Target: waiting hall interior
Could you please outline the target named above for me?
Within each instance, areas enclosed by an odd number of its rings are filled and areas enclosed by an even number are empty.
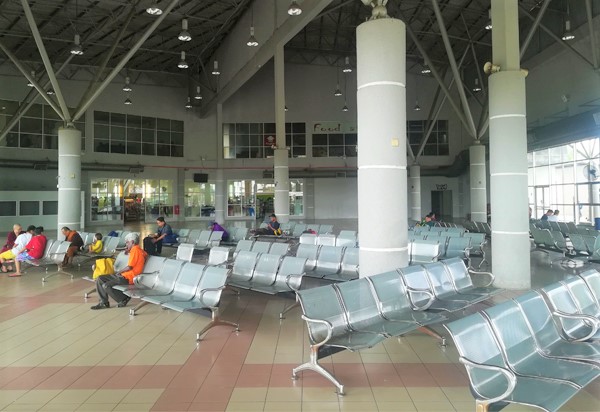
[[[0,247],[0,411],[527,411],[600,412],[600,237],[600,0],[0,0]],[[121,283],[102,287],[109,275]],[[101,250],[88,249],[101,236]],[[134,257],[145,256],[138,272]]]

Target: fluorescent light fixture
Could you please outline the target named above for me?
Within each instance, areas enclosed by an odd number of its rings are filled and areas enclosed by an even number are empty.
[[[186,109],[190,109],[192,108],[191,99],[188,95],[187,100],[187,102],[185,106]]]
[[[218,62],[216,59],[213,64],[213,68],[212,73],[214,75],[220,75],[219,67]]]
[[[196,93],[194,97],[195,100],[202,100],[201,90],[200,86],[197,86],[196,89]]]
[[[125,83],[122,89],[123,91],[127,92],[131,92],[132,90],[132,89],[130,85],[130,77],[128,76],[126,76],[125,81]]]
[[[345,57],[345,65],[343,69],[341,70],[345,73],[349,73],[352,72],[352,68],[350,64],[350,60],[349,57]]]
[[[186,69],[189,67],[188,64],[185,59],[185,53],[183,50],[181,53],[181,59],[179,63],[178,64],[178,68],[182,69]]]
[[[129,95],[124,102],[125,105],[132,105],[133,103],[129,97]]]
[[[427,63],[423,63],[423,66],[421,70],[421,74],[430,74],[431,72],[431,70]]]
[[[30,87],[34,87],[33,83],[30,81],[28,81],[27,86]],[[31,71],[31,76],[34,80],[35,78],[35,71]]]
[[[48,96],[49,95],[54,95],[55,93],[53,89],[51,88],[46,92]]]
[[[75,34],[74,39],[74,43],[70,50],[70,53],[74,55],[83,55],[83,49],[81,46],[80,42],[80,38],[79,34]]]
[[[301,14],[302,13],[302,9],[301,8],[298,4],[296,0],[292,0],[288,9],[288,14],[292,16],[296,16]]]
[[[479,83],[479,79],[477,78],[475,78],[474,83],[474,85],[472,89],[473,92],[480,92],[482,89]]]
[[[159,7],[158,2],[158,0],[153,0],[151,5],[147,8],[146,7],[146,12],[151,15],[157,16],[162,14],[163,12],[163,10]]]
[[[251,47],[255,47],[259,45],[259,44],[255,37],[254,32],[254,26],[251,26],[250,29],[250,36],[247,42],[247,46]]]
[[[485,26],[485,29],[488,30],[492,30],[491,10],[492,9],[488,9],[488,20]]]
[[[182,27],[182,31],[179,33],[178,38],[181,41],[191,41],[192,37],[188,31],[188,23],[187,19],[182,19],[181,23]]]

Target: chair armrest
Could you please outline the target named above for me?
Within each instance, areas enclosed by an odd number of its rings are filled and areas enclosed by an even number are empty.
[[[576,342],[589,340],[593,336],[594,336],[600,327],[600,320],[591,315],[579,314],[571,314],[556,310],[552,312],[553,315],[564,318],[569,319],[579,320],[586,325],[591,328],[590,332],[586,335],[584,337],[578,338],[571,336],[568,332],[563,329],[562,331],[567,337]]]
[[[203,298],[206,293],[209,292],[216,292],[221,291],[227,286],[225,285],[224,285],[217,288],[209,288],[203,289],[200,293],[199,300],[204,304]]]
[[[495,280],[495,276],[490,272],[482,272],[470,270],[468,270],[469,275],[484,275],[489,277],[490,279],[490,281],[486,284],[482,286],[484,287],[488,287],[492,285]]]
[[[491,403],[501,401],[509,396],[513,391],[516,386],[517,381],[515,374],[508,369],[492,365],[487,365],[478,363],[461,356],[458,360],[468,368],[473,368],[500,372],[507,380],[507,390],[499,396],[492,398],[488,398],[478,392],[476,386],[472,385],[473,390],[482,398],[486,400]]]
[[[155,277],[157,276],[157,272],[154,272],[150,273],[142,273],[134,277],[133,280],[134,285],[141,285],[143,280],[147,279],[148,278]]]
[[[285,281],[287,285],[291,290],[296,291],[299,289],[302,278],[305,274],[306,273],[301,273],[303,274],[291,274],[286,277]],[[293,284],[289,283],[293,281],[294,282]]]
[[[409,293],[409,298],[414,310],[421,311],[427,310],[432,304],[435,299],[435,297],[431,291],[427,289],[419,289],[406,286],[406,288]],[[426,295],[429,297],[427,302],[424,306],[419,306],[415,305],[411,296],[411,293],[421,293]]]
[[[316,347],[320,347],[324,345],[331,339],[333,331],[333,327],[332,327],[331,323],[325,320],[315,319],[308,318],[307,316],[303,315],[300,317],[308,323],[316,323],[325,325],[327,328],[327,335],[323,341],[312,344],[311,346]],[[310,334],[310,330],[309,328],[309,332]]]

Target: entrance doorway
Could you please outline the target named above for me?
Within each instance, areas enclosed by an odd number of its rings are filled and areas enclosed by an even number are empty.
[[[452,190],[436,191],[431,191],[431,200],[432,210],[436,215],[437,220],[451,220],[453,215]]]

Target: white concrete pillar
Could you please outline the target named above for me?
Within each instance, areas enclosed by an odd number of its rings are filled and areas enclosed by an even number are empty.
[[[470,162],[470,183],[471,221],[478,222],[487,222],[487,196],[486,189],[487,185],[486,174],[486,169],[485,146],[478,142],[469,148]]]
[[[529,289],[531,285],[529,228],[528,221],[528,173],[526,127],[526,104],[525,75],[520,69],[519,46],[518,7],[517,0],[491,1],[493,29],[492,34],[493,56],[492,63],[499,66],[501,71],[490,75],[489,82],[489,109],[490,159],[492,234],[492,271],[496,277],[495,286],[516,289]]]
[[[58,131],[58,230],[66,226],[74,230],[80,230],[81,203],[80,199],[81,185],[81,131],[71,127],[63,128],[62,126]]]
[[[226,182],[225,182],[223,169],[217,169],[215,172],[215,215],[214,220],[221,224],[225,223],[226,217],[226,198],[225,194],[226,190]]]
[[[591,198],[594,205],[592,209],[591,223],[594,224],[596,218],[600,217],[600,184],[594,184],[590,183],[589,185],[591,193]],[[578,209],[575,213],[579,213]],[[573,220],[577,220],[577,216],[576,218]]]
[[[421,184],[420,165],[411,165],[409,169],[409,181],[408,181],[410,196],[410,207],[409,214],[411,219],[418,222],[422,219],[421,204]]]
[[[304,213],[304,218],[309,221],[314,220],[315,216],[314,188],[314,178],[305,178],[303,187]]]
[[[284,52],[283,43],[276,47],[274,59],[275,65],[274,73],[275,81],[275,110],[276,132],[276,148],[274,151],[274,181],[275,185],[274,202],[274,209],[280,223],[287,223],[289,220],[289,167],[288,150],[286,146],[285,121],[285,87],[284,64]]]
[[[360,276],[365,277],[408,265],[407,230],[407,170],[406,147],[406,49],[405,24],[398,19],[386,18],[361,23],[357,29],[357,81],[358,139],[358,227],[360,235]],[[376,222],[385,222],[385,230]]]
[[[177,169],[176,183],[175,204],[179,206],[179,213],[177,216],[173,216],[173,219],[179,221],[184,221],[185,219],[186,202],[185,201],[185,174],[186,174],[184,169]]]

